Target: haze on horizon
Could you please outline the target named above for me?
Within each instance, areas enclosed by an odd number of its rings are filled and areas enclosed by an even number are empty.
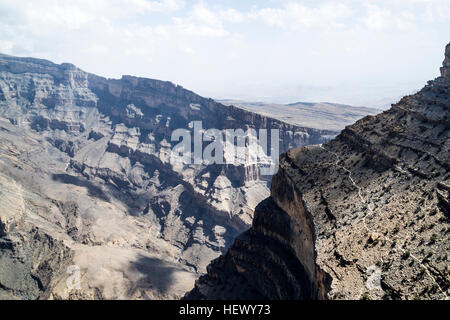
[[[420,88],[429,80],[438,76],[443,57],[443,49],[449,40],[450,20],[450,2],[446,0],[348,0],[340,1],[248,0],[187,1],[179,0],[95,0],[62,1],[52,0],[28,1],[21,0],[11,1],[0,0],[0,52],[13,55],[43,58],[59,63],[70,62],[87,71],[103,76],[116,78],[126,74],[171,81],[202,95],[220,99],[233,99],[285,103],[300,101],[323,101],[380,107]]]

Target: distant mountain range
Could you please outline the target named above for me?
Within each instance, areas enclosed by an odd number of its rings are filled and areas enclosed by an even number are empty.
[[[288,123],[299,126],[312,128],[333,130],[340,131],[346,126],[367,115],[373,115],[378,113],[382,110],[373,108],[352,106],[325,102],[317,103],[303,102],[299,102],[288,104],[282,104],[258,102],[251,102],[236,100],[218,100],[225,105],[233,105],[248,111],[253,112]]]

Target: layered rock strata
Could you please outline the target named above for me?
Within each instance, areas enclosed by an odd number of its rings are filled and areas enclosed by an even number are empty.
[[[226,254],[212,262],[208,267],[208,272],[197,281],[194,289],[185,297],[191,299],[446,299],[449,295],[450,277],[448,254],[450,250],[449,202],[450,196],[450,44],[446,47],[441,76],[430,82],[418,93],[405,97],[390,109],[375,116],[368,116],[347,127],[333,140],[324,144],[290,150],[281,156],[279,172],[273,177],[270,196],[256,207],[252,228],[237,238]]]
[[[127,76],[117,79],[108,79],[87,73],[68,63],[58,65],[45,60],[0,55],[0,193],[0,292],[6,296],[26,299],[45,298],[143,298],[177,298],[192,288],[194,279],[204,272],[206,265],[229,246],[236,235],[246,230],[251,224],[254,207],[269,194],[267,179],[259,175],[258,167],[253,164],[195,165],[174,165],[168,160],[175,142],[170,141],[172,132],[177,128],[189,129],[193,121],[202,121],[204,129],[280,129],[280,150],[322,142],[338,132],[300,127],[231,106],[226,106],[198,95],[170,82]],[[70,291],[66,285],[69,266],[79,266],[82,291]]]

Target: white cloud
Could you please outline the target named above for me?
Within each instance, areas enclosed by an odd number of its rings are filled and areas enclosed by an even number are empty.
[[[425,5],[425,9],[421,12],[423,12],[423,18],[428,21],[431,22],[442,22],[449,21],[450,19],[450,2],[446,0],[440,1],[441,0],[437,0],[433,2],[427,2]]]
[[[225,28],[219,15],[214,12],[201,3],[194,5],[187,16],[182,18],[173,18],[174,24],[172,32],[189,36],[212,37],[222,37],[229,34]]]
[[[441,62],[443,45],[449,41],[450,19],[450,2],[442,0],[353,0],[337,1],[333,0],[301,1],[296,0],[255,2],[252,7],[243,2],[233,7],[228,0],[209,1],[149,0],[69,0],[65,1],[51,0],[30,1],[16,0],[12,1],[0,1],[0,52],[45,58],[58,62],[72,62],[91,72],[107,76],[118,77],[122,74],[132,74],[173,81],[202,94],[225,97],[243,96],[257,100],[262,97],[287,100],[315,99],[338,100],[343,96],[351,97],[357,86],[367,86],[374,99],[386,97],[372,85],[377,81],[400,88],[399,83],[413,81],[415,85],[433,77]],[[339,86],[340,93],[331,97],[332,87],[342,82],[352,85]],[[338,102],[352,102],[349,97]]]
[[[97,44],[86,48],[85,51],[85,52],[96,55],[105,55],[109,53],[108,47],[107,47],[104,45]]]
[[[3,51],[0,51],[1,52],[11,52],[12,48],[13,48],[14,44],[12,41],[4,40],[0,40],[0,49]]]
[[[368,28],[378,30],[385,30],[395,28],[406,30],[407,29],[413,29],[415,25],[414,22],[415,18],[414,14],[407,10],[394,13],[391,10],[374,5],[370,4],[366,4],[366,15],[362,19],[363,22]]]
[[[195,21],[209,25],[218,25],[220,24],[220,20],[218,16],[214,12],[203,5],[202,4],[198,4],[193,7],[190,18]]]
[[[221,10],[219,13],[220,16],[223,21],[233,23],[238,23],[244,21],[246,17],[246,14],[232,8],[227,8],[229,9]]]
[[[120,1],[114,0],[118,2],[119,6],[125,5],[135,11],[160,12],[170,12],[179,10],[185,6],[185,2],[181,0],[164,0],[158,1],[136,0],[126,0],[128,1],[118,0]]]
[[[162,0],[156,1],[142,0],[69,0],[65,1],[49,0],[32,1],[22,0],[16,0],[14,1],[0,5],[1,9],[0,14],[2,18],[6,18],[5,23],[16,25],[25,25],[25,27],[50,27],[69,29],[78,29],[96,20],[110,21],[114,21],[118,19],[130,19],[148,13],[169,13],[177,11],[181,9],[185,6],[185,2],[181,0]]]
[[[270,26],[276,26],[281,27],[285,26],[285,19],[284,21],[285,12],[283,9],[273,8],[264,8],[259,10],[252,13],[250,17],[254,19],[260,19],[264,22],[268,24]]]
[[[350,7],[342,3],[326,2],[322,3],[316,7],[305,6],[298,2],[291,1],[284,4],[283,8],[265,8],[253,11],[251,17],[255,19],[259,19],[271,26],[286,27],[297,29],[302,28],[333,28],[343,26],[341,20],[352,15],[353,11]]]

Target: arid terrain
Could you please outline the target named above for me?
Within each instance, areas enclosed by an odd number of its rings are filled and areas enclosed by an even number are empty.
[[[450,45],[448,43],[440,76],[429,83],[417,93],[403,98],[389,109],[375,116],[368,116],[347,127],[332,142],[290,150],[280,157],[280,171],[272,178],[271,195],[256,207],[252,228],[238,237],[225,255],[213,261],[208,267],[208,273],[196,282],[196,287],[186,298],[197,299],[447,299],[450,294],[450,275],[448,255],[450,251],[450,138]]]
[[[229,247],[236,236],[250,227],[255,206],[269,195],[270,177],[260,177],[258,169],[254,164],[196,165],[172,165],[168,159],[173,144],[170,134],[177,128],[189,129],[191,121],[202,121],[205,128],[229,129],[275,128],[280,130],[280,151],[324,142],[337,135],[339,131],[300,126],[236,107],[223,105],[168,82],[125,76],[120,79],[108,79],[87,73],[68,63],[58,65],[45,60],[0,55],[0,297],[24,299],[161,299],[181,297],[194,286],[194,281],[206,271],[206,266]],[[67,287],[67,280],[74,266],[80,271],[81,288],[75,290]],[[344,128],[338,117],[334,127]],[[354,121],[361,117],[361,113],[355,112]]]

